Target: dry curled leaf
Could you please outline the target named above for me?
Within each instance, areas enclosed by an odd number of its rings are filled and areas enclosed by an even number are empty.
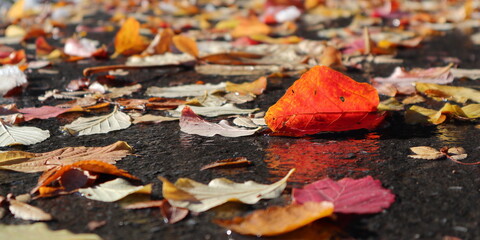
[[[284,178],[270,185],[260,184],[250,181],[243,183],[236,183],[224,178],[214,179],[207,185],[197,182],[187,178],[180,178],[173,184],[163,177],[159,178],[163,181],[163,195],[173,206],[185,208],[195,212],[202,212],[230,201],[239,201],[248,204],[253,204],[257,202],[261,199],[269,199],[278,197],[283,191],[286,186],[286,183],[289,177],[294,171],[293,168]]]
[[[476,90],[472,88],[453,86],[449,86],[436,84],[432,83],[418,83],[418,81],[415,85],[417,91],[422,93],[428,96],[451,100],[461,103],[464,103],[469,100],[480,103],[480,91]]]
[[[304,226],[318,219],[332,215],[335,206],[330,202],[324,202],[307,202],[304,204],[293,204],[282,207],[276,206],[270,207],[264,210],[258,210],[244,217],[239,217],[229,220],[215,220],[214,222],[219,225],[232,230],[238,233],[246,235],[265,236],[274,236],[289,232]]]
[[[115,48],[115,52],[113,56],[114,58],[120,54],[131,55],[129,54],[139,53],[144,50],[146,46],[145,42],[140,34],[140,24],[134,17],[129,17],[124,23],[117,34],[116,33],[114,44]]]
[[[253,163],[250,161],[246,159],[248,158],[242,157],[234,157],[236,158],[231,158],[219,160],[212,163],[208,164],[204,166],[200,169],[202,171],[208,169],[215,168],[234,167],[238,167],[251,165]]]
[[[257,131],[261,128],[253,129],[246,129],[230,126],[226,120],[222,120],[217,124],[206,121],[193,112],[191,108],[187,106],[185,106],[182,111],[182,114],[180,118],[180,131],[190,134],[194,134],[208,137],[212,137],[218,134],[225,137],[237,137],[253,135]]]
[[[461,120],[472,120],[480,117],[480,104],[471,104],[461,107],[457,105],[446,103],[439,111],[435,110],[421,107],[415,105],[410,107],[405,113],[405,119],[406,123],[411,124],[419,124],[429,123],[437,125],[442,123],[446,121],[448,117],[449,117]]]

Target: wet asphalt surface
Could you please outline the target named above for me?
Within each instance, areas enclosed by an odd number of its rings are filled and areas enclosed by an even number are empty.
[[[212,219],[229,217],[273,205],[285,204],[289,201],[291,189],[328,176],[334,179],[349,177],[357,178],[370,175],[379,180],[396,195],[396,202],[388,209],[381,213],[372,215],[339,215],[336,221],[318,223],[287,236],[282,236],[273,239],[318,239],[323,226],[340,232],[338,238],[371,239],[441,239],[445,236],[454,236],[463,239],[480,239],[480,212],[476,205],[480,197],[480,175],[478,166],[463,166],[447,160],[432,161],[408,159],[409,147],[425,145],[439,148],[446,146],[463,146],[469,155],[468,161],[480,160],[479,130],[474,125],[451,122],[437,126],[413,126],[404,124],[402,113],[391,113],[382,127],[375,131],[357,131],[341,133],[328,133],[302,138],[273,137],[259,133],[253,136],[237,138],[215,137],[203,137],[180,132],[178,122],[134,125],[125,130],[89,136],[72,137],[60,132],[59,127],[72,120],[64,118],[31,121],[23,124],[50,130],[51,138],[35,145],[15,148],[21,150],[35,152],[45,152],[68,146],[105,146],[121,140],[130,144],[135,150],[135,155],[129,156],[118,162],[117,166],[128,171],[146,183],[154,183],[153,199],[161,199],[161,183],[156,177],[163,176],[173,181],[181,177],[188,177],[205,184],[213,178],[225,177],[238,182],[252,180],[262,183],[270,183],[281,178],[292,167],[298,168],[281,198],[270,200],[264,200],[254,205],[231,204],[194,216],[190,215],[182,221],[172,225],[164,222],[158,209],[124,210],[116,203],[104,203],[86,199],[78,194],[36,200],[31,203],[54,215],[55,221],[47,222],[51,229],[68,229],[76,233],[89,232],[87,225],[90,221],[106,221],[105,225],[93,231],[105,239],[259,239],[254,237],[229,234],[227,230],[212,223]],[[442,57],[456,57],[461,60],[459,68],[479,68],[480,48],[469,43],[466,37],[457,32],[451,32],[445,36],[426,41],[419,49],[401,49],[397,57],[405,59],[403,66],[412,67],[445,66],[448,62],[442,62]],[[113,64],[111,60],[72,63],[61,63],[51,68],[60,70],[58,75],[41,74],[34,72],[28,74],[30,85],[20,97],[0,100],[1,104],[15,102],[20,107],[28,107],[57,104],[61,101],[52,100],[42,103],[35,99],[46,90],[54,88],[63,89],[70,80],[80,77],[84,68],[89,66]],[[200,75],[189,69],[133,70],[128,77],[142,84],[142,91],[133,94],[132,98],[145,98],[142,93],[150,86],[168,86],[170,82],[193,83],[199,80],[209,83],[225,81],[242,82],[256,78],[249,76],[237,76],[233,77]],[[30,174],[0,171],[0,195],[28,193],[35,185],[39,174]],[[277,101],[296,78],[280,79],[269,85],[268,89],[254,101],[239,106],[243,108],[257,107],[264,111]],[[247,157],[254,165],[245,168],[200,170],[201,166],[213,161],[233,157]],[[367,81],[370,76],[388,76],[396,65],[370,65],[371,73],[351,70],[344,73],[359,81]],[[26,224],[30,222],[7,216],[0,220],[1,224]],[[452,85],[478,86],[476,80],[457,80]],[[443,103],[427,102],[428,106],[438,108]],[[113,36],[98,36],[99,39],[113,39]]]

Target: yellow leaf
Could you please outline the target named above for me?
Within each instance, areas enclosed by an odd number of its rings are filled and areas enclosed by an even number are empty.
[[[115,49],[115,54],[111,57],[115,57],[121,54],[133,54],[142,51],[145,47],[145,43],[142,37],[139,32],[140,30],[140,24],[134,17],[129,17],[122,26],[119,31],[116,35],[114,43]]]
[[[7,18],[12,21],[23,17],[24,13],[25,0],[18,0],[12,5],[7,13]]]
[[[273,38],[263,34],[256,34],[250,36],[251,39],[256,41],[273,44],[293,44],[298,43],[303,40],[301,38],[297,36],[290,36],[277,38]]]
[[[257,18],[252,17],[250,18],[240,19],[240,21],[230,33],[232,37],[237,38],[246,36],[261,35],[266,35],[270,34],[272,30],[269,26],[262,22],[257,19]]]
[[[178,49],[183,52],[191,55],[196,58],[200,57],[199,56],[199,50],[198,50],[196,42],[190,38],[182,35],[177,35],[172,38],[173,42]]]
[[[226,91],[231,92],[235,92],[244,95],[250,94],[259,95],[263,93],[267,86],[267,78],[265,77],[261,77],[256,80],[252,82],[245,82],[240,84],[236,84],[228,81],[226,83]]]
[[[4,152],[0,153],[0,165],[8,165],[13,164],[19,161],[25,161],[31,158],[36,156],[36,154],[22,151],[6,151],[8,152]]]
[[[440,96],[444,98],[450,98],[455,101],[460,103],[464,103],[469,100],[474,101],[480,103],[480,91],[470,88],[453,86],[449,86],[430,83],[422,83],[419,82],[415,83],[417,91],[429,95]]]
[[[308,202],[302,205],[298,204],[287,205],[283,207],[275,206],[262,210],[258,210],[245,217],[237,217],[231,220],[215,220],[215,223],[244,235],[269,236],[273,236],[289,232],[304,226],[321,218],[332,215],[334,208],[333,203],[324,201],[325,202]]]

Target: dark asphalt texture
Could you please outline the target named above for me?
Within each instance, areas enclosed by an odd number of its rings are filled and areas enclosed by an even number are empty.
[[[259,238],[227,233],[227,230],[212,223],[212,219],[219,217],[229,217],[273,205],[284,204],[289,201],[291,189],[328,176],[334,179],[349,177],[357,178],[370,175],[379,180],[396,195],[396,202],[388,209],[381,213],[372,215],[339,215],[336,221],[314,225],[288,236],[282,236],[274,239],[318,239],[312,233],[321,231],[322,224],[331,226],[327,229],[343,229],[338,238],[369,239],[441,239],[445,236],[454,236],[463,239],[480,239],[480,212],[476,204],[480,198],[480,178],[478,166],[463,166],[447,160],[432,161],[409,159],[409,147],[425,145],[439,148],[446,146],[461,146],[465,148],[471,161],[480,160],[478,131],[473,124],[451,122],[437,126],[412,126],[404,124],[402,113],[391,113],[383,127],[373,132],[361,131],[322,134],[304,138],[273,137],[261,134],[239,138],[213,137],[209,138],[181,133],[177,121],[150,125],[134,125],[127,129],[106,134],[74,137],[63,134],[58,128],[68,121],[64,119],[33,120],[24,124],[50,130],[52,136],[45,141],[34,145],[16,148],[24,151],[45,152],[68,146],[105,146],[120,140],[128,142],[135,150],[135,155],[129,156],[118,162],[117,166],[140,178],[145,183],[154,183],[153,199],[161,199],[161,182],[156,178],[161,175],[172,181],[184,176],[205,183],[214,178],[225,177],[238,182],[252,180],[262,183],[270,183],[280,178],[292,166],[298,168],[281,198],[270,200],[264,200],[254,205],[231,204],[195,216],[191,215],[182,221],[172,225],[164,222],[158,209],[124,210],[116,203],[104,203],[86,199],[78,194],[36,200],[31,203],[53,215],[55,220],[47,224],[54,229],[68,229],[77,233],[89,232],[86,224],[91,221],[106,221],[106,225],[93,231],[104,239],[255,239]],[[468,38],[457,32],[452,32],[444,36],[427,41],[418,49],[401,49],[398,56],[406,60],[403,66],[410,67],[444,66],[449,62],[442,62],[441,57],[458,57],[461,61],[459,68],[479,68],[480,48],[468,42]],[[20,108],[44,105],[35,98],[45,90],[54,88],[63,89],[70,80],[80,77],[84,68],[90,66],[112,64],[113,61],[92,61],[87,63],[63,63],[53,67],[61,72],[57,75],[50,75],[34,73],[29,74],[30,85],[21,97],[10,99],[0,99],[1,103],[16,102]],[[249,76],[228,77],[199,75],[192,70],[178,69],[150,70],[132,71],[129,77],[143,85],[142,91],[131,96],[144,98],[143,93],[148,86],[168,86],[170,82],[193,83],[199,80],[214,83],[227,80],[237,82],[255,79]],[[0,195],[9,193],[20,194],[28,192],[34,187],[40,174],[31,174],[0,171]],[[296,78],[288,78],[271,84],[265,92],[254,101],[240,106],[244,108],[257,107],[265,110],[277,101]],[[216,169],[200,171],[200,167],[213,161],[233,157],[246,157],[255,164],[242,169],[220,170]],[[367,81],[369,76],[387,76],[393,71],[394,65],[372,65],[370,73],[350,70],[344,73],[359,81]],[[8,216],[0,220],[1,224],[27,224],[28,222]],[[453,85],[478,86],[475,80],[456,80]],[[61,102],[51,100],[44,103],[53,105]],[[438,107],[441,103],[429,102],[429,106]],[[98,37],[113,40],[112,36]]]

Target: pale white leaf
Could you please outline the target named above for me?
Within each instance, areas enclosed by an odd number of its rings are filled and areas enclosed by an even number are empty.
[[[84,196],[89,199],[106,202],[114,202],[119,200],[131,194],[138,192],[147,193],[151,193],[151,184],[143,186],[136,186],[132,185],[126,180],[121,178],[117,178],[117,179],[103,183],[97,186],[88,188],[80,188],[78,191]]]
[[[197,115],[187,106],[182,112],[180,119],[180,131],[190,134],[196,134],[202,136],[211,137],[218,134],[219,135],[227,137],[235,137],[246,136],[254,134],[260,128],[250,130],[241,128],[234,127],[229,125],[227,121],[223,120],[217,124],[208,122],[204,120]]]
[[[79,39],[75,38],[69,38],[68,40],[67,38],[64,48],[64,52],[69,55],[73,56],[84,57],[91,57],[93,53],[97,50],[98,42],[99,41],[96,41],[84,38]]]
[[[468,154],[458,154],[460,155],[455,155],[449,156],[450,158],[459,161],[457,160],[462,160],[466,158],[467,158]]]
[[[451,71],[454,77],[457,78],[462,78],[479,79],[480,77],[480,69],[465,69],[453,68],[455,69],[451,69]]]
[[[119,112],[116,106],[112,113],[106,115],[94,117],[87,118],[81,117],[69,124],[64,126],[63,129],[75,135],[90,135],[95,134],[106,133],[127,128],[131,125],[131,121],[130,117],[126,114],[120,111]]]
[[[213,180],[207,185],[185,178],[179,179],[174,185],[170,183],[165,179],[161,179],[164,181],[163,194],[172,206],[187,208],[192,211],[197,212],[202,212],[230,201],[239,201],[248,204],[254,204],[263,199],[271,199],[280,196],[286,186],[286,182],[295,169],[292,169],[284,178],[270,185],[255,183],[257,182],[249,181],[242,183],[237,183],[224,178],[218,178]],[[194,197],[197,200],[179,200],[178,196],[174,195],[169,195],[169,191],[176,189],[185,192]]]
[[[225,91],[226,82],[222,82],[218,84],[206,84],[202,85],[198,84],[185,85],[172,87],[155,87],[157,86],[150,87],[146,90],[145,94],[150,96],[159,97],[175,98],[178,97],[199,96],[207,93],[211,93],[219,91]]]
[[[422,159],[431,160],[435,160],[443,157],[445,156],[441,153],[434,153],[430,154],[424,154],[412,155],[408,155],[408,157],[416,159]]]
[[[10,199],[9,201],[8,199],[9,205],[9,209],[12,214],[17,218],[19,218],[25,220],[43,221],[47,221],[52,220],[52,216],[51,215],[36,207],[32,206],[28,204],[14,199]]]
[[[242,109],[237,107],[233,104],[226,104],[222,106],[203,107],[195,106],[189,106],[196,114],[207,117],[215,117],[223,115],[249,114],[259,110],[258,108],[254,109]],[[171,116],[176,117],[180,117],[181,113],[185,107],[187,105],[180,105],[174,110],[170,110],[169,112]]]
[[[15,65],[6,65],[2,67],[0,67],[0,95],[2,95],[6,94],[9,90],[27,83],[26,75]]]
[[[37,143],[42,141],[50,137],[50,134],[48,130],[44,130],[34,127],[25,126],[19,127],[21,126],[15,126],[4,123],[0,121],[0,146],[7,146],[20,144],[23,145],[29,145]]]
[[[416,147],[411,147],[410,150],[417,154],[435,154],[440,153],[437,149],[427,146],[420,146]]]
[[[466,152],[464,148],[462,147],[454,147],[450,148],[446,151],[450,154],[465,154]]]
[[[142,123],[158,123],[168,121],[175,121],[179,120],[179,118],[160,116],[161,115],[144,114],[146,115],[136,116],[132,116],[134,125],[135,124]]]
[[[258,127],[250,118],[244,117],[236,117],[233,121],[234,124],[241,127],[253,128],[257,128]]]
[[[152,66],[173,65],[178,65],[187,62],[195,60],[196,59],[192,56],[188,54],[184,53],[179,54],[175,54],[167,52],[167,53],[159,55],[155,55],[143,57],[134,56],[129,58],[128,59],[126,64],[130,66]]]
[[[74,234],[67,230],[59,230],[53,231],[48,228],[47,224],[43,223],[35,223],[28,225],[6,225],[0,224],[0,239],[8,239],[15,240],[13,239],[24,240],[82,240],[102,240],[99,236],[95,234]]]

